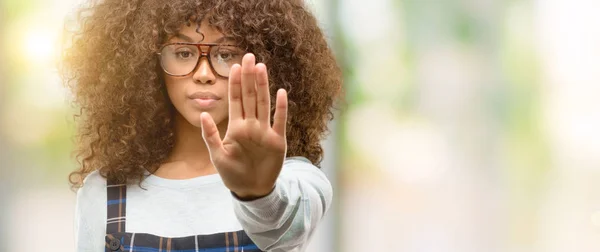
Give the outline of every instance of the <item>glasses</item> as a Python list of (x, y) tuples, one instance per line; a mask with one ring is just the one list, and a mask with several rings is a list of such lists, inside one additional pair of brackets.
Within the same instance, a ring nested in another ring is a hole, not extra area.
[[(231, 67), (235, 64), (241, 64), (245, 52), (238, 47), (233, 45), (210, 43), (171, 43), (163, 45), (158, 53), (160, 60), (161, 67), (165, 73), (172, 76), (181, 77), (186, 76), (195, 71), (199, 64), (201, 58), (206, 57), (213, 72), (222, 77), (228, 78), (230, 73)], [(201, 47), (208, 47), (208, 51), (203, 51)]]

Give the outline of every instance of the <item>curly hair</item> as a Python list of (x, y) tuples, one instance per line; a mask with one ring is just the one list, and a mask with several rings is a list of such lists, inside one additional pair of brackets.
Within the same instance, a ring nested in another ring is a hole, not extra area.
[(72, 90), (74, 103), (81, 111), (74, 116), (79, 125), (76, 137), (77, 147), (74, 152), (79, 167), (68, 176), (72, 187), (80, 187), (85, 177), (92, 171), (99, 170), (100, 175), (120, 183), (140, 182), (145, 171), (153, 172), (166, 160), (174, 145), (173, 119), (175, 111), (167, 95), (159, 64), (155, 53), (168, 37), (176, 33), (184, 25), (199, 24), (204, 20), (221, 32), (239, 43), (240, 47), (256, 55), (257, 61), (265, 63), (268, 67), (272, 104), (277, 90), (284, 87), (289, 93), (289, 117), (287, 129), (287, 156), (304, 156), (318, 166), (324, 154), (320, 142), (328, 131), (327, 124), (333, 117), (333, 111), (342, 91), (342, 81), (341, 72), (326, 39), (315, 18), (300, 0), (105, 0), (92, 3), (78, 12), (79, 29), (74, 35), (70, 45), (63, 53), (62, 73), (65, 84)]

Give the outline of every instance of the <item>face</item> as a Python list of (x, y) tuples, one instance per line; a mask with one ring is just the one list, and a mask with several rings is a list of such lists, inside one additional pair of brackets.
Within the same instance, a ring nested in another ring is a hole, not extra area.
[[(200, 116), (201, 112), (207, 112), (211, 115), (217, 126), (221, 129), (225, 128), (228, 121), (228, 68), (236, 63), (240, 64), (244, 53), (239, 48), (227, 46), (215, 46), (211, 47), (202, 45), (199, 49), (196, 45), (173, 45), (164, 48), (161, 52), (161, 64), (164, 70), (163, 74), (169, 98), (177, 111), (176, 121), (183, 119), (193, 126), (200, 128), (201, 124)], [(191, 26), (183, 25), (178, 34), (171, 37), (165, 44), (174, 43), (215, 43), (221, 45), (230, 45), (235, 43), (225, 39), (224, 35), (203, 21), (199, 29), (200, 33), (196, 32), (196, 25), (192, 24)], [(201, 52), (211, 52), (207, 57), (201, 57)]]

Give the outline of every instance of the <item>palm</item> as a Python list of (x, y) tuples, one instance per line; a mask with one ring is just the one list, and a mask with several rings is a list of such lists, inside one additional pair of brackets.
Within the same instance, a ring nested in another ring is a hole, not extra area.
[(264, 64), (255, 65), (254, 55), (246, 55), (243, 60), (242, 66), (234, 66), (231, 71), (229, 82), (229, 123), (225, 137), (221, 140), (214, 122), (208, 113), (202, 113), (202, 125), (204, 138), (208, 146), (212, 162), (220, 174), (226, 186), (232, 191), (241, 196), (261, 196), (266, 194), (271, 190), (280, 171), (285, 157), (286, 148), (285, 127), (287, 119), (287, 95), (283, 89), (278, 92), (273, 126), (270, 125), (270, 99), (266, 69)]

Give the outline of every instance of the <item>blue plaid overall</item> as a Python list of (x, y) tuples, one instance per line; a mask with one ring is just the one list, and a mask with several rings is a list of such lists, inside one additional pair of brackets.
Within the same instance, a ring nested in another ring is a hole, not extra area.
[(125, 231), (126, 219), (126, 185), (122, 184), (114, 184), (109, 182), (107, 186), (107, 217), (105, 243), (105, 252), (119, 251), (142, 252), (250, 252), (257, 252), (261, 251), (252, 241), (243, 230), (233, 232), (219, 233), (207, 235), (199, 235), (184, 237), (161, 237), (146, 233), (129, 233)]

